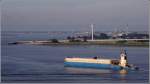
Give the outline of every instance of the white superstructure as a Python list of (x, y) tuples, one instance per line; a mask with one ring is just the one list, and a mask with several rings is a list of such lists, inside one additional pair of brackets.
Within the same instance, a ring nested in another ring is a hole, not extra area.
[(120, 55), (120, 66), (125, 67), (127, 66), (127, 59), (126, 52), (122, 50), (122, 51)]

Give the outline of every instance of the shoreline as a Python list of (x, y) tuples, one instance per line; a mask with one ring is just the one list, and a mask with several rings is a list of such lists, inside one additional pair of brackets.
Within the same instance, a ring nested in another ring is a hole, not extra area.
[(127, 41), (120, 39), (122, 40), (95, 40), (93, 41), (89, 40), (86, 42), (70, 42), (67, 40), (59, 40), (59, 42), (55, 42), (57, 43), (49, 41), (45, 40), (46, 41), (42, 40), (44, 41), (35, 40), (37, 41), (30, 40), (32, 41), (18, 41), (11, 43), (7, 43), (12, 45), (23, 44), (38, 45), (49, 45), (47, 46), (56, 45), (108, 45), (112, 46), (110, 45), (115, 46), (135, 46), (139, 47), (137, 46), (142, 47), (149, 47), (149, 40), (145, 41), (130, 40), (125, 40)]

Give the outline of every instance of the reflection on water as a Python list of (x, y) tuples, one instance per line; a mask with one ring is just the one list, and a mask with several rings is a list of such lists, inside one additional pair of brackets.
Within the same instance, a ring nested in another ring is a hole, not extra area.
[(65, 67), (65, 71), (68, 73), (75, 74), (98, 74), (107, 73), (111, 73), (111, 71), (110, 70), (98, 69), (85, 68), (81, 68), (69, 67)]
[(110, 73), (115, 74), (121, 74), (119, 75), (123, 77), (128, 73), (127, 70), (123, 70), (125, 69), (118, 71), (114, 71), (107, 69), (97, 69), (87, 68), (83, 68), (69, 67), (65, 67), (65, 71), (66, 73), (75, 74), (112, 74)]
[(101, 77), (106, 78), (110, 78), (116, 80), (114, 79), (118, 79), (123, 82), (124, 80), (124, 82), (129, 78), (126, 77), (128, 73), (127, 70), (114, 71), (106, 69), (98, 69), (86, 68), (82, 68), (70, 67), (66, 67), (64, 68), (66, 73), (74, 75), (96, 75), (96, 77), (101, 78)]
[(127, 74), (127, 70), (123, 70), (125, 69), (121, 70), (118, 72), (122, 75), (123, 75)]

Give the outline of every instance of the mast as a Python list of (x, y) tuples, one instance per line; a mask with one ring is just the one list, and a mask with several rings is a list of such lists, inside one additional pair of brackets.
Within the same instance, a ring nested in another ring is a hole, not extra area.
[(128, 23), (126, 26), (126, 35), (128, 35)]

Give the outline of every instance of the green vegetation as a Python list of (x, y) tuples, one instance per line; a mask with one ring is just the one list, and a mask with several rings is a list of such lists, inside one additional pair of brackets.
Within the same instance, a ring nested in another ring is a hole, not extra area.
[(121, 41), (116, 41), (116, 44), (122, 45), (120, 44), (126, 44), (128, 42), (125, 40), (119, 40)]
[(49, 40), (53, 43), (58, 43), (60, 42), (56, 39), (51, 39)]
[(110, 38), (107, 34), (103, 33), (102, 32), (99, 36), (95, 36), (96, 39), (109, 39)]
[[(148, 42), (143, 42), (129, 41), (124, 40), (122, 41), (106, 41), (108, 40), (104, 41), (86, 41), (86, 42), (74, 40), (74, 41), (69, 42), (71, 41), (65, 42), (61, 42), (56, 45), (106, 45), (119, 46), (147, 46), (148, 48), (149, 44)], [(52, 43), (51, 43), (52, 45), (54, 44)]]
[(85, 35), (83, 38), (83, 42), (87, 42), (87, 37)]

